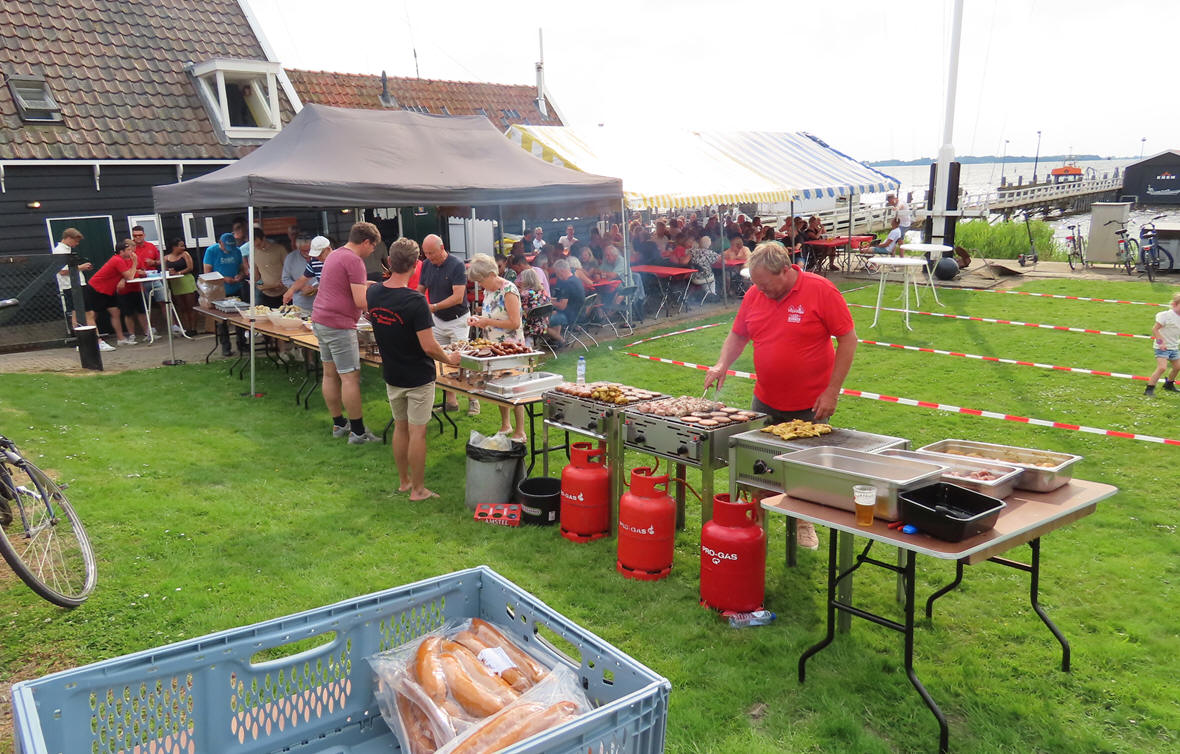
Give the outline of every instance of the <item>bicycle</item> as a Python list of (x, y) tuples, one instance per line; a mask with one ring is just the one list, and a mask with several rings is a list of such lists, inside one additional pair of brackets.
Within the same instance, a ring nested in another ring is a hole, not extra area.
[(1103, 226), (1116, 223), (1120, 226), (1118, 230), (1114, 231), (1117, 236), (1116, 264), (1123, 264), (1128, 275), (1136, 274), (1136, 260), (1140, 254), (1138, 242), (1129, 236), (1127, 229), (1128, 222), (1113, 219), (1106, 222)]
[[(75, 607), (83, 603), (95, 588), (97, 577), (96, 562), (91, 544), (79, 517), (67, 499), (62, 488), (40, 469), (23, 456), (13, 441), (0, 434), (0, 554), (20, 579), (42, 598), (62, 607)], [(14, 300), (0, 301), (0, 309), (13, 305)]]
[(1084, 269), (1092, 266), (1086, 256), (1086, 239), (1080, 234), (1080, 225), (1066, 225), (1070, 235), (1066, 236), (1067, 256), (1067, 260), (1072, 271), (1078, 268)]
[(1155, 221), (1165, 217), (1165, 214), (1161, 214), (1142, 224), (1140, 230), (1140, 244), (1141, 263), (1148, 276), (1149, 281), (1154, 282), (1156, 276), (1161, 268), (1161, 258), (1166, 259), (1167, 263), (1166, 268), (1173, 269), (1173, 259), (1171, 254), (1158, 244), (1158, 235), (1155, 225)]

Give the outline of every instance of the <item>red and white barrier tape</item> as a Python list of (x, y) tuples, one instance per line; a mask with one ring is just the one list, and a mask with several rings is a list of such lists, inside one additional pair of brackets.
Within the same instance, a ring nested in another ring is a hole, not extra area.
[[(1039, 419), (927, 401), (923, 401), (846, 388), (841, 390), (841, 395), (848, 395), (915, 407), (929, 408), (946, 412), (1010, 421), (1019, 423), (1063, 429), (1098, 435), (1180, 446), (1180, 440), (1092, 427), (1075, 424)], [(626, 355), (648, 360), (708, 371), (708, 366), (688, 362), (673, 360), (627, 352)], [(752, 379), (757, 379), (755, 374), (733, 370), (727, 370), (728, 375)]]
[[(910, 310), (910, 314), (990, 323), (1012, 325), (1053, 330), (1105, 335), (1134, 338), (1151, 339), (1150, 335), (1124, 333), (1046, 324), (1031, 323), (1019, 321), (924, 311)], [(849, 303), (848, 307), (875, 309), (875, 305)], [(882, 311), (905, 313), (905, 309), (882, 307)]]
[(1036, 367), (1060, 371), (1144, 381), (1149, 380), (1146, 376), (1127, 374), (1073, 367), (1062, 366), (1018, 360), (921, 347), (860, 339), (860, 343), (918, 352), (947, 355), (998, 363)]
[(713, 323), (704, 325), (657, 335), (642, 339), (626, 344), (623, 348), (628, 348), (642, 343), (649, 342), (677, 335), (694, 332), (719, 326), (723, 323)]
[[(711, 367), (684, 361), (675, 360), (629, 352), (624, 352), (625, 355), (655, 362), (687, 367), (702, 370), (707, 370)], [(726, 375), (740, 377), (750, 379), (757, 379), (754, 373), (731, 369), (726, 371)]]
[(1109, 303), (1141, 305), (1155, 307), (1168, 307), (1167, 303), (1157, 303), (1110, 299), (1084, 297), (1068, 295), (1009, 290), (973, 289), (967, 289), (963, 289), (978, 292), (993, 293), (1039, 297), (1043, 297), (1057, 299)]

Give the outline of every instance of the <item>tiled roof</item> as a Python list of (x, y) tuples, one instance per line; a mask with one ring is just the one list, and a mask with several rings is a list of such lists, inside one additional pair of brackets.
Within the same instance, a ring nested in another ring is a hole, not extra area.
[[(498, 127), (505, 128), (513, 124), (563, 126), (550, 100), (546, 99), (549, 118), (544, 117), (535, 104), (536, 90), (535, 86), (475, 83), (400, 77), (388, 77), (389, 92), (396, 102), (395, 107), (438, 115), (483, 115)], [(286, 69), (292, 84), (302, 102), (357, 109), (380, 109), (384, 106), (380, 100), (382, 90), (381, 77), (376, 75), (339, 73)]]
[[(0, 73), (43, 75), (64, 116), (62, 125), (32, 125), (21, 122), (8, 87), (0, 84), (0, 159), (236, 159), (251, 151), (252, 146), (220, 144), (193, 81), (185, 69), (187, 64), (217, 58), (264, 60), (266, 56), (236, 0), (4, 0), (0, 5)], [(284, 123), (291, 117), (292, 109), (280, 90)]]

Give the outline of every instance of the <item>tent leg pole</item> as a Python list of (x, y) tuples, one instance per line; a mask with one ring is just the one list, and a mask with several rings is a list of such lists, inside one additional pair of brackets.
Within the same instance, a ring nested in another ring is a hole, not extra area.
[[(251, 249), (249, 264), (249, 301), (251, 314), (256, 306), (256, 257), (257, 249), (253, 247), (255, 210), (252, 205), (247, 208), (247, 232)], [(249, 397), (257, 397), (256, 386), (256, 333), (254, 320), (252, 315), (249, 323), (250, 375)]]

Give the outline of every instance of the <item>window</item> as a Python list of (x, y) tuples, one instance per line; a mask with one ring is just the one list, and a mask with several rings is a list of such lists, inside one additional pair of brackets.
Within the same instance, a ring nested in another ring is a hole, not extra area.
[(439, 110), (442, 115), (447, 115), (449, 116), (451, 114), (448, 108), (444, 105), (439, 107)]
[(429, 114), (429, 110), (427, 107), (419, 105), (405, 105), (404, 108), (406, 110), (423, 114)]
[(482, 107), (477, 109), (477, 114), (486, 118), (490, 117), (486, 109)]
[(214, 124), (226, 140), (271, 138), (281, 129), (277, 82), (280, 64), (269, 61), (247, 60), (211, 60), (190, 66), (189, 71), (196, 81), (198, 91)]
[(521, 117), (518, 111), (514, 109), (501, 109), (501, 113), (505, 118), (516, 119), (520, 119)]
[(20, 117), (22, 121), (36, 123), (55, 123), (63, 121), (59, 106), (54, 99), (44, 78), (40, 76), (30, 75), (9, 75), (8, 85)]

